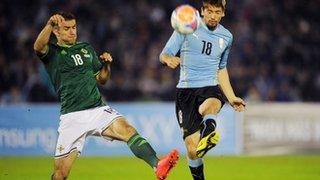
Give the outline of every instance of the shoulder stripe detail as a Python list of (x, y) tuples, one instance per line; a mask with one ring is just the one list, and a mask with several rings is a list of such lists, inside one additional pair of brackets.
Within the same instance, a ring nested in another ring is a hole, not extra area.
[(98, 72), (94, 73), (94, 76), (98, 75), (100, 72), (99, 70)]

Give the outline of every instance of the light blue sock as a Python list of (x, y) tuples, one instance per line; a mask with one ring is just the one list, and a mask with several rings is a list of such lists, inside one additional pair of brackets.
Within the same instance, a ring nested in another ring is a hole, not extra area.
[(189, 163), (190, 168), (191, 167), (194, 167), (195, 168), (200, 166), (203, 165), (203, 161), (202, 158), (197, 158), (199, 159), (191, 160), (193, 159), (188, 159)]
[(203, 172), (204, 167), (203, 162), (201, 158), (193, 160), (189, 159), (189, 168), (192, 176), (194, 180), (202, 180), (206, 179), (204, 177), (204, 170)]

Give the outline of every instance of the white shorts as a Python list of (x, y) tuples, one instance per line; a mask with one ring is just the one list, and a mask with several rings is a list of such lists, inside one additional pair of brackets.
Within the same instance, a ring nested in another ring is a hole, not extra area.
[[(109, 126), (110, 126), (113, 121), (123, 116), (112, 108), (108, 106), (104, 106), (85, 110), (73, 112), (66, 114), (60, 116), (60, 121), (58, 131), (58, 136), (55, 153), (55, 158), (59, 158), (67, 156), (71, 151), (77, 150), (80, 155), (87, 136), (101, 136), (101, 133)], [(113, 140), (109, 138), (103, 137), (109, 140)]]

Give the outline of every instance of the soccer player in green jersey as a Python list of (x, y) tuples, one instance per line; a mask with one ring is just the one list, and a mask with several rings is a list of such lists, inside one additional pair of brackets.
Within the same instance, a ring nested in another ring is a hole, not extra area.
[[(83, 42), (77, 42), (77, 29), (75, 16), (70, 13), (60, 13), (51, 16), (47, 23), (38, 36), (34, 44), (34, 49), (37, 55), (44, 64), (61, 103), (61, 113), (58, 133), (59, 133), (55, 151), (54, 170), (52, 177), (55, 180), (62, 180), (67, 178), (74, 161), (81, 152), (87, 136), (101, 136), (108, 140), (117, 140), (126, 142), (135, 156), (142, 159), (154, 169), (157, 179), (165, 179), (171, 169), (176, 163), (179, 157), (178, 150), (173, 150), (161, 160), (157, 158), (156, 153), (147, 141), (137, 133), (136, 129), (128, 123), (124, 116), (104, 103), (98, 89), (97, 84), (105, 84), (110, 76), (110, 65), (113, 60), (110, 54), (105, 52), (98, 57), (94, 49), (90, 44)], [(50, 36), (53, 33), (57, 39), (57, 44), (49, 43)]]

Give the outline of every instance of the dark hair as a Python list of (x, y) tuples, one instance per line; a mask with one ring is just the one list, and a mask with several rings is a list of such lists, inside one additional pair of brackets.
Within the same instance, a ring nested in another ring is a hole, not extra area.
[(205, 4), (209, 4), (217, 7), (222, 7), (224, 10), (226, 5), (226, 0), (202, 0), (203, 4), (203, 7)]
[(58, 14), (62, 16), (66, 21), (71, 20), (73, 20), (77, 18), (74, 16), (75, 15), (69, 12), (59, 12)]

